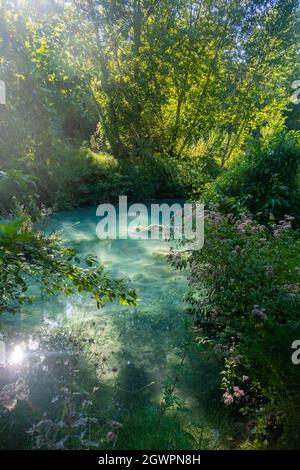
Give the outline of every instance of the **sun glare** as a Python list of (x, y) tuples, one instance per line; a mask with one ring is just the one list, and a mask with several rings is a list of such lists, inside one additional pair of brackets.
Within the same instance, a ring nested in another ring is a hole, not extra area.
[(21, 345), (16, 345), (18, 346), (15, 346), (10, 356), (9, 361), (11, 364), (16, 365), (20, 364), (23, 362), (24, 358), (24, 351)]

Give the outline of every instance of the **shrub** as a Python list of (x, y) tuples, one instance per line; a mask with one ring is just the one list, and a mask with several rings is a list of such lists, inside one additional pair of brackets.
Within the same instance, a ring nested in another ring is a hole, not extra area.
[(178, 196), (183, 197), (198, 197), (201, 193), (207, 183), (219, 175), (220, 171), (220, 168), (215, 159), (208, 155), (196, 155), (191, 154), (187, 155), (178, 156), (167, 159), (170, 170), (170, 179), (173, 180), (173, 185)]
[(10, 170), (0, 173), (0, 211), (5, 214), (14, 208), (16, 200), (26, 207), (31, 214), (42, 204), (48, 207), (53, 207), (58, 210), (72, 208), (89, 204), (97, 205), (104, 202), (115, 202), (120, 195), (127, 195), (129, 199), (137, 201), (148, 200), (152, 198), (167, 198), (178, 195), (181, 191), (178, 184), (173, 182), (174, 178), (171, 163), (164, 155), (153, 155), (141, 156), (121, 161), (116, 160), (113, 156), (107, 153), (97, 153), (86, 147), (76, 148), (69, 145), (64, 145), (57, 149), (49, 165), (39, 165), (36, 160), (30, 164), (20, 161), (18, 170)]
[(29, 210), (33, 218), (37, 215), (37, 207), (39, 198), (37, 186), (37, 178), (33, 175), (27, 174), (20, 170), (11, 170), (7, 172), (0, 171), (0, 213), (5, 214), (14, 209), (16, 205), (16, 201), (22, 201), (23, 205)]
[(78, 150), (74, 150), (72, 155), (64, 155), (60, 162), (51, 172), (51, 178), (49, 184), (54, 188), (52, 204), (59, 209), (68, 209), (87, 204), (98, 204), (102, 202), (107, 202), (116, 198), (122, 189), (123, 179), (118, 162), (111, 155), (102, 153), (96, 153), (87, 148), (83, 147)]
[[(235, 414), (245, 415), (245, 429), (257, 445), (292, 445), (291, 430), (295, 431), (299, 425), (300, 412), (297, 403), (297, 391), (296, 384), (300, 384), (300, 371), (291, 361), (291, 342), (300, 337), (299, 313), (300, 301), (300, 259), (299, 255), (300, 241), (295, 232), (291, 231), (292, 218), (287, 216), (281, 223), (267, 227), (256, 222), (249, 216), (244, 215), (240, 219), (214, 211), (207, 211), (205, 243), (203, 249), (192, 254), (188, 261), (190, 269), (190, 290), (187, 296), (191, 314), (195, 315), (196, 335), (200, 341), (207, 344), (223, 363), (222, 379), (219, 384), (223, 390), (224, 405)], [(175, 259), (180, 267), (185, 261), (177, 255)]]
[(299, 133), (282, 128), (257, 139), (252, 138), (249, 142), (244, 155), (238, 157), (224, 173), (206, 187), (203, 198), (206, 202), (215, 202), (228, 210), (247, 209), (256, 214), (264, 221), (272, 213), (276, 219), (282, 218), (285, 213), (294, 213), (300, 206), (300, 196), (298, 182), (300, 156)]
[(32, 300), (30, 288), (32, 284), (39, 285), (47, 294), (57, 294), (61, 292), (68, 295), (78, 292), (86, 292), (94, 299), (98, 307), (109, 301), (116, 299), (121, 303), (126, 304), (135, 303), (136, 295), (135, 291), (129, 288), (123, 279), (111, 280), (94, 256), (79, 257), (76, 250), (62, 247), (59, 239), (54, 234), (48, 235), (39, 230), (32, 222), (29, 216), (25, 215), (7, 221), (0, 225), (0, 313), (7, 311), (14, 311), (23, 303)]

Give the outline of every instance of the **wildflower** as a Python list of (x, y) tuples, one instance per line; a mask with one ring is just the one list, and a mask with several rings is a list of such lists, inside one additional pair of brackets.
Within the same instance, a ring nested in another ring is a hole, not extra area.
[(205, 219), (209, 219), (212, 223), (217, 224), (219, 224), (223, 219), (221, 215), (221, 214), (216, 211), (209, 210), (205, 210), (207, 211), (204, 211), (204, 215)]
[(9, 411), (13, 410), (17, 404), (17, 400), (15, 396), (14, 391), (10, 384), (5, 386), (0, 394), (0, 404)]
[(113, 421), (109, 424), (111, 424), (112, 429), (117, 430), (121, 429), (123, 427), (122, 423), (121, 423), (117, 421)]
[(285, 215), (283, 220), (279, 221), (279, 223), (278, 224), (274, 224), (271, 226), (273, 230), (273, 234), (276, 239), (281, 239), (284, 233), (284, 232), (289, 231), (292, 229), (292, 222), (294, 221), (294, 217), (289, 215)]
[(239, 399), (245, 396), (245, 392), (243, 390), (236, 386), (233, 387), (234, 395), (235, 397)]
[(9, 411), (13, 410), (16, 405), (18, 400), (21, 401), (25, 400), (28, 398), (30, 391), (28, 386), (23, 378), (19, 378), (15, 383), (8, 384), (4, 386), (0, 394), (0, 404)]
[(110, 432), (107, 433), (106, 437), (109, 442), (114, 442), (116, 438), (115, 432), (114, 434), (111, 430)]
[(225, 392), (223, 395), (224, 404), (227, 406), (231, 405), (232, 403), (233, 405), (234, 399), (233, 395), (228, 392)]
[(261, 232), (265, 230), (266, 228), (265, 226), (261, 225), (254, 221), (249, 217), (243, 216), (241, 220), (238, 220), (236, 224), (236, 228), (239, 232), (244, 233), (252, 233)]
[(282, 234), (283, 235), (281, 230), (278, 229), (273, 232), (274, 238), (278, 239), (282, 238)]
[(284, 289), (289, 291), (294, 294), (299, 294), (300, 292), (300, 286), (297, 284), (286, 284), (282, 286)]
[(265, 309), (260, 307), (261, 306), (255, 305), (254, 305), (252, 310), (252, 314), (262, 319), (263, 320), (267, 320), (267, 316), (265, 312)]
[(245, 375), (243, 375), (242, 380), (244, 382), (245, 382), (249, 381), (249, 377)]
[(225, 355), (228, 354), (229, 350), (228, 352), (228, 347), (226, 345), (220, 344), (216, 344), (214, 348), (214, 350), (216, 353), (220, 353)]

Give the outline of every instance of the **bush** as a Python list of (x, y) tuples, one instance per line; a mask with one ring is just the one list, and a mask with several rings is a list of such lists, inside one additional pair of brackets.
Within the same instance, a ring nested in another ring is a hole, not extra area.
[(53, 195), (52, 205), (59, 209), (69, 209), (87, 204), (98, 204), (112, 200), (118, 197), (123, 185), (123, 178), (118, 163), (111, 155), (102, 153), (96, 153), (87, 148), (83, 147), (76, 151), (73, 151), (72, 155), (64, 155), (60, 162), (51, 172), (49, 184), (54, 188)]
[(167, 162), (169, 166), (170, 178), (173, 182), (174, 192), (181, 197), (199, 197), (206, 184), (211, 181), (220, 174), (220, 168), (215, 159), (207, 155), (196, 155), (190, 154), (188, 155), (177, 156), (168, 159)]
[(10, 170), (0, 173), (0, 211), (5, 214), (14, 208), (16, 199), (32, 214), (40, 206), (53, 207), (57, 210), (67, 209), (90, 204), (96, 205), (106, 202), (116, 202), (120, 195), (127, 195), (129, 199), (136, 201), (143, 201), (155, 198), (167, 198), (181, 194), (180, 185), (172, 182), (174, 178), (171, 163), (166, 156), (154, 155), (141, 156), (119, 162), (111, 155), (107, 153), (97, 153), (86, 147), (78, 149), (69, 145), (64, 145), (57, 149), (49, 165), (39, 165), (37, 161), (30, 163), (20, 162), (18, 170)]
[[(190, 313), (195, 316), (196, 336), (212, 348), (213, 354), (217, 355), (224, 364), (220, 385), (223, 390), (224, 405), (235, 414), (245, 416), (244, 429), (246, 437), (258, 446), (296, 446), (295, 436), (299, 436), (300, 411), (297, 402), (297, 386), (300, 382), (300, 370), (291, 361), (291, 343), (300, 337), (299, 313), (300, 301), (300, 241), (295, 232), (291, 231), (292, 217), (287, 217), (280, 224), (274, 224), (269, 228), (256, 222), (250, 217), (245, 215), (239, 219), (229, 215), (225, 216), (215, 211), (208, 211), (206, 215), (206, 235), (203, 249), (192, 254), (189, 260), (190, 273), (189, 278), (191, 288), (186, 299), (190, 305)], [(182, 265), (183, 259), (177, 256), (177, 264)]]
[(176, 188), (171, 186), (172, 175), (168, 166), (166, 158), (160, 155), (151, 155), (135, 157), (129, 160), (119, 161), (109, 154), (101, 153), (96, 153), (87, 148), (82, 148), (72, 156), (65, 157), (62, 163), (53, 172), (53, 184), (57, 186), (55, 203), (58, 208), (69, 208), (86, 204), (98, 204), (104, 202), (115, 202), (120, 195), (126, 195), (130, 200), (143, 201), (155, 198), (169, 197), (176, 193)]
[(2, 171), (0, 173), (0, 214), (6, 214), (15, 209), (17, 201), (22, 201), (23, 204), (31, 214), (34, 219), (37, 215), (37, 207), (39, 198), (37, 184), (37, 178), (33, 175), (27, 174), (20, 170), (11, 170), (6, 173)]
[(111, 280), (93, 255), (80, 258), (76, 250), (62, 247), (59, 238), (54, 234), (48, 235), (39, 230), (39, 227), (33, 224), (31, 218), (24, 213), (23, 215), (7, 221), (0, 225), (0, 313), (17, 310), (21, 304), (32, 300), (30, 288), (33, 284), (40, 286), (46, 293), (56, 295), (61, 292), (67, 295), (79, 292), (87, 292), (97, 303), (98, 308), (106, 302), (117, 299), (120, 303), (127, 304), (135, 303), (136, 297), (135, 291), (129, 288), (123, 279)]
[(202, 198), (208, 203), (214, 202), (229, 210), (233, 210), (246, 208), (263, 220), (268, 219), (271, 212), (277, 220), (287, 213), (295, 213), (300, 206), (300, 197), (298, 181), (300, 158), (299, 133), (282, 128), (257, 139), (252, 138), (249, 142), (244, 155), (237, 158), (227, 170), (207, 187)]

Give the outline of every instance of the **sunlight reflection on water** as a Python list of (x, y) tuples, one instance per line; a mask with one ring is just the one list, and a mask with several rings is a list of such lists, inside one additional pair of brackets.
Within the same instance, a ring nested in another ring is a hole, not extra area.
[[(97, 311), (95, 302), (86, 295), (39, 297), (32, 305), (23, 307), (19, 315), (3, 316), (9, 348), (8, 361), (15, 368), (22, 366), (27, 368), (31, 393), (39, 401), (55, 403), (57, 398), (49, 395), (54, 383), (63, 383), (66, 390), (75, 385), (78, 374), (90, 374), (91, 366), (100, 383), (107, 386), (106, 395), (102, 390), (103, 409), (126, 410), (130, 403), (134, 408), (136, 396), (133, 391), (146, 388), (146, 400), (159, 403), (164, 380), (178, 370), (183, 344), (187, 334), (185, 308), (183, 297), (187, 289), (187, 283), (184, 272), (175, 271), (165, 259), (171, 245), (161, 240), (98, 240), (95, 230), (98, 221), (93, 208), (55, 214), (49, 228), (50, 232), (55, 227), (64, 227), (64, 242), (69, 246), (77, 248), (81, 255), (91, 253), (97, 256), (100, 262), (108, 266), (109, 272), (116, 276), (126, 276), (132, 286), (137, 289), (139, 298), (136, 307), (121, 306), (116, 301)], [(192, 418), (196, 417), (193, 387), (185, 391), (185, 398), (190, 404)], [(0, 340), (0, 358), (6, 354)], [(17, 380), (6, 371), (10, 380)], [(73, 343), (68, 346), (69, 337)], [(52, 331), (55, 341), (51, 341)]]

